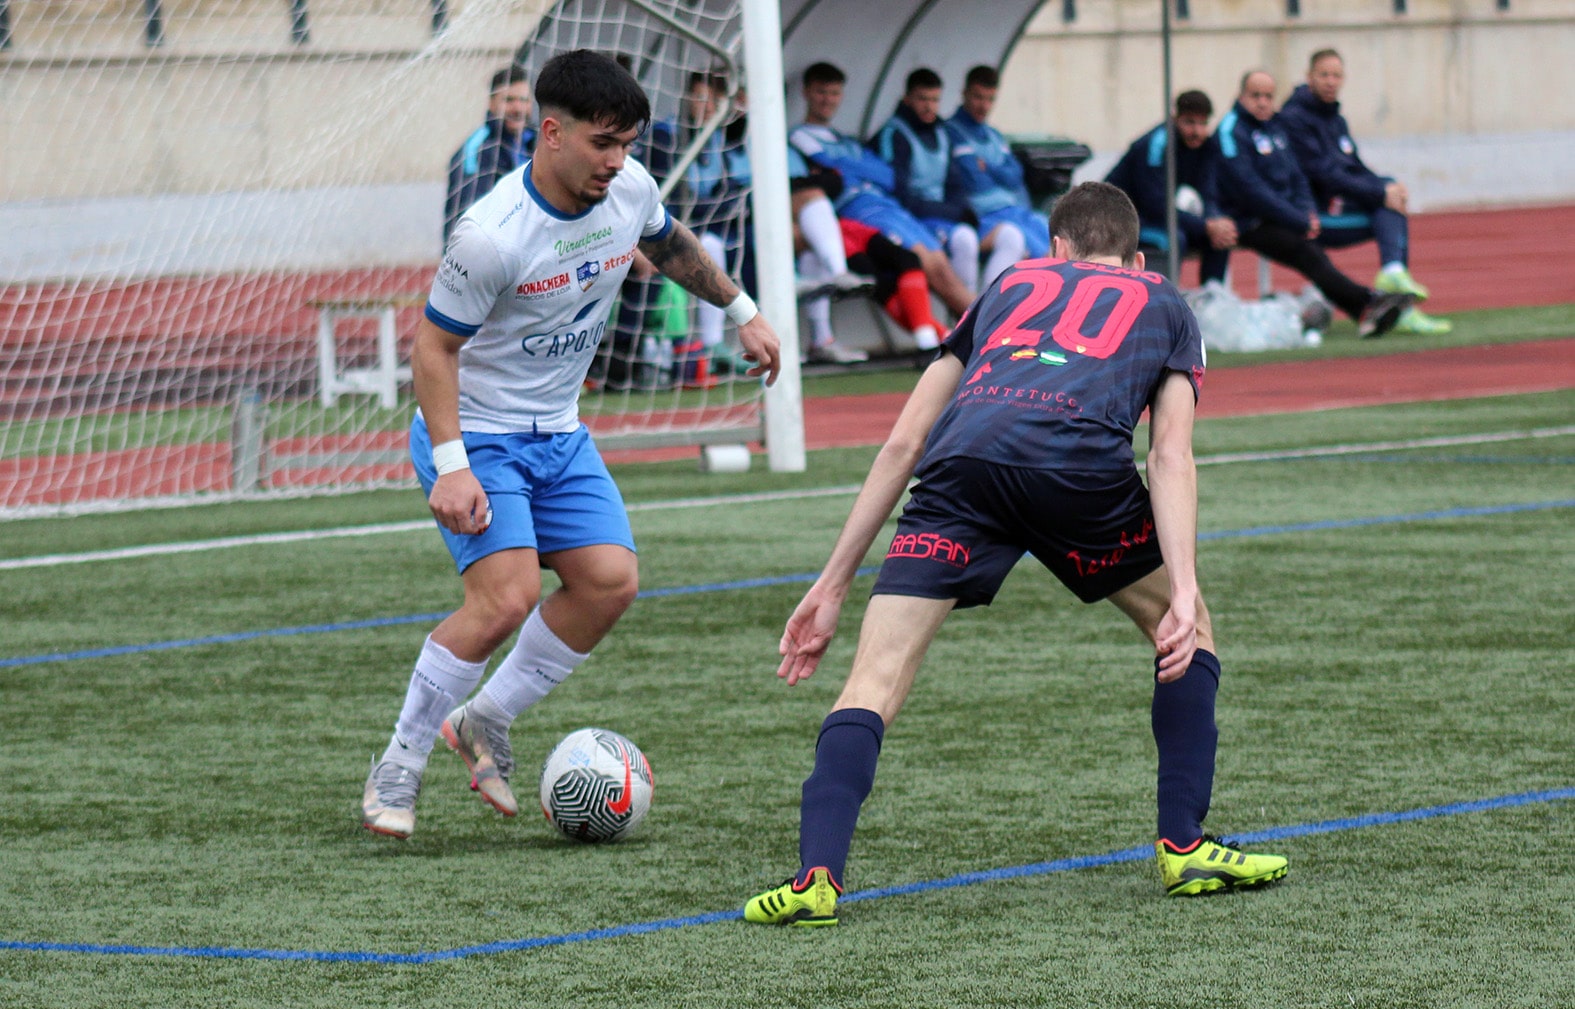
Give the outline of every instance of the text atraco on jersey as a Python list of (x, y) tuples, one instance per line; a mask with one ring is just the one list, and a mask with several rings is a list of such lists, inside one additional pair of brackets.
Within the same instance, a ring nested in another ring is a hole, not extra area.
[(640, 241), (663, 239), (673, 226), (653, 180), (641, 163), (628, 159), (601, 202), (576, 215), (566, 215), (546, 202), (529, 180), (530, 162), (504, 177), (491, 192), (471, 207), (455, 227), (429, 295), (425, 316), (442, 330), (468, 339), (459, 352), (460, 427), (465, 431), (495, 434), (519, 432), (560, 433), (578, 429), (578, 400), (583, 381), (606, 331), (608, 317)]

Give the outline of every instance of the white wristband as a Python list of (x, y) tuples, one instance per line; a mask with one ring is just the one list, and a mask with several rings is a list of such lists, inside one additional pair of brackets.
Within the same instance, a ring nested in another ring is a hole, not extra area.
[(746, 293), (741, 291), (737, 297), (724, 309), (725, 313), (734, 324), (740, 326), (746, 324), (756, 317), (759, 313), (757, 305)]
[(433, 446), (432, 456), (438, 477), (462, 469), (468, 469), (470, 465), (463, 441), (457, 439)]

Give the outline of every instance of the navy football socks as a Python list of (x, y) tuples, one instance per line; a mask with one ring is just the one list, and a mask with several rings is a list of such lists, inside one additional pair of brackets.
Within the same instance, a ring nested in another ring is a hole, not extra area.
[(1151, 708), (1151, 724), (1158, 751), (1158, 836), (1183, 849), (1202, 836), (1202, 824), (1210, 805), (1218, 733), (1215, 722), (1215, 701), (1221, 669), (1216, 655), (1199, 648), (1183, 678), (1167, 684), (1156, 681)]
[(828, 869), (839, 886), (862, 802), (872, 789), (885, 724), (875, 711), (851, 707), (830, 713), (824, 721), (817, 743), (814, 769), (802, 788), (799, 884), (810, 869), (821, 867)]

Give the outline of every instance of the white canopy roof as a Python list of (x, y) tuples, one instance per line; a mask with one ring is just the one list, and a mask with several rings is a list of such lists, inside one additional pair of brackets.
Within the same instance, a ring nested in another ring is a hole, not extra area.
[(947, 116), (958, 102), (964, 77), (971, 67), (982, 64), (1000, 69), (1043, 0), (781, 0), (789, 122), (799, 119), (802, 113), (799, 82), (805, 67), (822, 60), (835, 64), (849, 76), (845, 101), (834, 125), (846, 132), (862, 137), (870, 135), (895, 110), (908, 72), (923, 65), (937, 72), (944, 82), (942, 113)]

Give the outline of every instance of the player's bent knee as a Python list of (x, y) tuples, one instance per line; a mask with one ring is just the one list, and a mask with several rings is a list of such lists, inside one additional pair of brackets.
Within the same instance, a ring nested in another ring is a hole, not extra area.
[(627, 578), (614, 585), (607, 586), (601, 592), (601, 599), (609, 611), (620, 614), (630, 607), (638, 595), (638, 574), (631, 569)]
[(475, 600), (483, 620), (493, 631), (504, 636), (511, 634), (522, 625), (538, 602), (538, 594), (524, 591), (504, 591), (485, 594)]
[(599, 555), (591, 562), (560, 568), (559, 573), (567, 592), (604, 612), (615, 614), (621, 613), (629, 607), (637, 596), (639, 588), (638, 564), (634, 554), (624, 551)]

